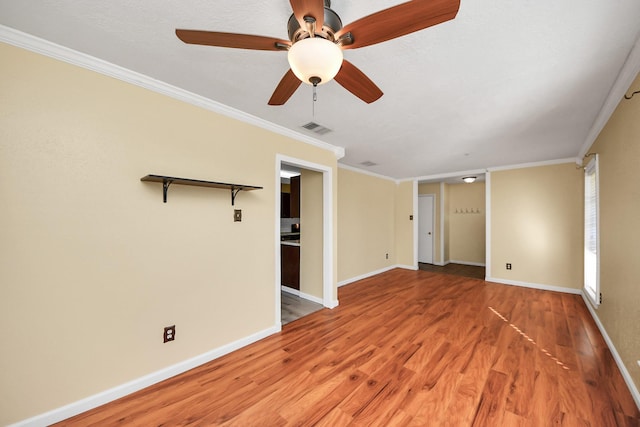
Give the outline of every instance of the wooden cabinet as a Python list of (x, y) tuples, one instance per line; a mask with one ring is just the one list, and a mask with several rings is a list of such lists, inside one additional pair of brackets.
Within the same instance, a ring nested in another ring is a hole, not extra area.
[(300, 176), (290, 178), (290, 193), (281, 192), (281, 218), (300, 218)]
[(282, 192), (281, 195), (281, 218), (289, 218), (291, 217), (290, 202), (290, 193), (286, 193)]
[(298, 290), (300, 289), (300, 247), (291, 245), (281, 244), (281, 284), (290, 288)]
[(290, 206), (290, 218), (300, 218), (300, 176), (296, 176), (291, 178), (291, 183)]

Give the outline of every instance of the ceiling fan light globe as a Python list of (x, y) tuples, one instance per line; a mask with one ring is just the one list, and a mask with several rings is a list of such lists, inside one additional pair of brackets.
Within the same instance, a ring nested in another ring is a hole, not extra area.
[(293, 72), (301, 81), (310, 85), (319, 78), (318, 85), (326, 83), (333, 79), (340, 69), (343, 59), (343, 54), (341, 48), (331, 41), (318, 37), (313, 37), (298, 41), (289, 49), (288, 56), (288, 61)]

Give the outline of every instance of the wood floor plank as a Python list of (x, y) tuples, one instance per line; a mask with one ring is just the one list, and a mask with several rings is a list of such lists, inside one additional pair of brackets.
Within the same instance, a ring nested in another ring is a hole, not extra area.
[(478, 279), (434, 272), (397, 269), (339, 288), (340, 306), (332, 310), (323, 309), (284, 326), (282, 332), (148, 388), (60, 423), (65, 426), (110, 425), (144, 426), (163, 425), (287, 426), (300, 425), (337, 426), (472, 426), (547, 426), (551, 425), (640, 426), (640, 414), (604, 340), (580, 296), (497, 284)]
[(483, 389), (490, 371), (489, 367), (494, 357), (495, 348), (484, 346), (477, 346), (475, 355), (471, 362), (466, 368), (449, 407), (446, 409), (446, 413), (442, 415), (438, 421), (443, 425), (452, 426), (461, 425), (465, 426), (472, 425), (474, 419), (477, 411)]
[(441, 376), (441, 380), (431, 389), (424, 389), (420, 388), (416, 390), (416, 394), (406, 401), (402, 403), (402, 409), (413, 417), (409, 425), (414, 426), (439, 425), (436, 423), (445, 417), (452, 400), (454, 398), (463, 375), (458, 372), (452, 370), (448, 370)]
[(289, 399), (279, 412), (282, 417), (285, 418), (290, 425), (300, 425), (304, 423), (311, 425), (316, 423), (330, 413), (345, 397), (349, 395), (363, 383), (367, 378), (366, 374), (358, 371), (345, 372), (335, 376), (318, 386), (311, 389), (298, 399)]
[(473, 421), (473, 426), (483, 427), (484, 426), (498, 426), (503, 425), (507, 399), (509, 377), (505, 374), (491, 369), (486, 382), (484, 390), (482, 392), (479, 405)]

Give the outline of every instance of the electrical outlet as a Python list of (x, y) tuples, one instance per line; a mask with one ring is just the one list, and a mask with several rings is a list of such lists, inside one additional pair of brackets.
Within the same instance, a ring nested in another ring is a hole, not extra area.
[(506, 268), (507, 270), (511, 270), (512, 268), (512, 264), (510, 263), (506, 263)]
[(164, 343), (171, 341), (173, 341), (175, 338), (176, 329), (175, 325), (173, 325), (164, 328)]
[(390, 258), (389, 257), (389, 255), (387, 252), (386, 254), (386, 259)]
[(234, 222), (241, 222), (242, 220), (242, 211), (239, 209), (235, 209), (234, 212)]
[(409, 220), (413, 220), (413, 215), (410, 215), (409, 218)]

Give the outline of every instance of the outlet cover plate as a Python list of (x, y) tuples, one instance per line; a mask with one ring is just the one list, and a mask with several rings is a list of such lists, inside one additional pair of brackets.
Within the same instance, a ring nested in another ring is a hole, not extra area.
[(164, 343), (171, 341), (173, 341), (175, 338), (176, 329), (175, 325), (171, 325), (173, 326), (168, 326), (164, 328), (164, 333), (163, 335), (164, 339)]

